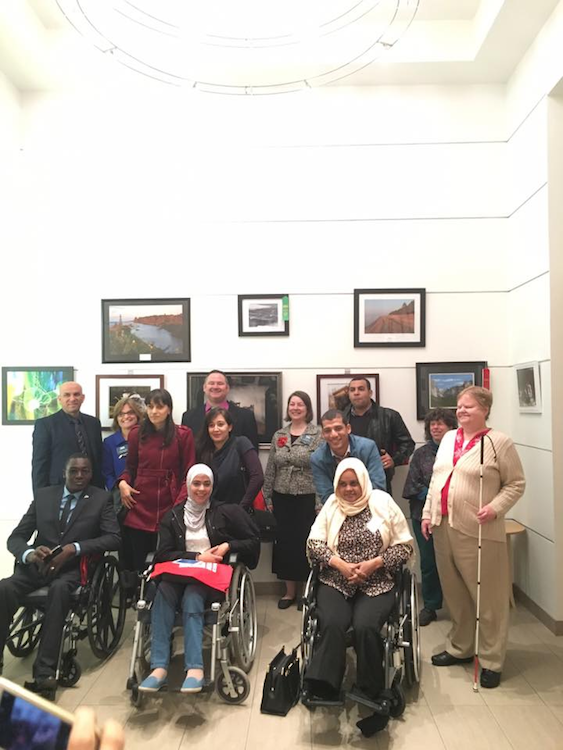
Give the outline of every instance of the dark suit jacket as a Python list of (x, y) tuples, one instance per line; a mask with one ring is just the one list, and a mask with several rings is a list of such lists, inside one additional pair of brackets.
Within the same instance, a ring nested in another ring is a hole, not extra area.
[[(36, 421), (33, 434), (32, 477), (32, 483), (34, 492), (43, 487), (62, 484), (65, 464), (69, 456), (80, 451), (74, 428), (64, 411), (60, 410), (54, 414)], [(80, 416), (86, 435), (93, 472), (92, 484), (103, 489), (104, 483), (101, 471), (102, 449), (101, 424), (97, 418), (81, 413)]]
[[(79, 542), (81, 556), (118, 550), (120, 546), (120, 532), (110, 493), (92, 486), (88, 487), (74, 509), (64, 533), (61, 537), (59, 526), (60, 509), (64, 486), (60, 485), (40, 489), (35, 493), (35, 497), (29, 508), (9, 537), (7, 543), (8, 549), (19, 563), (24, 552), (42, 545), (52, 548), (59, 545)], [(79, 565), (79, 557), (75, 557), (64, 569)], [(29, 540), (36, 531), (37, 535), (33, 545), (28, 544)]]
[[(237, 406), (234, 402), (228, 401), (229, 407), (229, 412), (233, 419), (233, 434), (236, 436), (246, 436), (258, 451), (258, 435), (256, 422), (253, 411), (250, 409)], [(182, 417), (182, 425), (190, 427), (196, 438), (204, 423), (205, 417), (205, 405), (201, 405), (190, 410), (184, 413)]]

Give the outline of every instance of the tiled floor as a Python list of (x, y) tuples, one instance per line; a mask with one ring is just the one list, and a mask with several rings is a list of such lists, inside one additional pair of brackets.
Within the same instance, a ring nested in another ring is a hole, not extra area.
[[(246, 703), (240, 706), (228, 706), (212, 694), (186, 697), (176, 693), (154, 698), (140, 711), (132, 707), (125, 687), (132, 644), (131, 619), (127, 636), (118, 652), (104, 664), (96, 664), (86, 644), (81, 644), (80, 659), (84, 674), (76, 687), (59, 691), (57, 702), (71, 710), (80, 705), (94, 706), (101, 721), (111, 716), (125, 724), (128, 748), (187, 750), (205, 744), (237, 750), (272, 750), (286, 747), (315, 749), (340, 746), (353, 748), (458, 750), (563, 749), (563, 637), (555, 637), (524, 608), (513, 609), (508, 656), (501, 688), (474, 693), (472, 689), (472, 666), (435, 669), (429, 662), (429, 655), (444, 648), (448, 622), (442, 619), (422, 630), (424, 668), (419, 695), (409, 694), (407, 709), (401, 719), (391, 721), (385, 731), (370, 739), (364, 739), (355, 726), (358, 715), (357, 705), (347, 705), (345, 710), (316, 709), (313, 713), (299, 704), (284, 718), (262, 715), (259, 710), (262, 684), (267, 665), (282, 644), (292, 646), (299, 640), (300, 614), (294, 609), (278, 611), (275, 597), (261, 597), (258, 604), (260, 632), (257, 660), (251, 673), (252, 691)], [(22, 684), (30, 672), (32, 658), (17, 660), (7, 654), (4, 675)]]

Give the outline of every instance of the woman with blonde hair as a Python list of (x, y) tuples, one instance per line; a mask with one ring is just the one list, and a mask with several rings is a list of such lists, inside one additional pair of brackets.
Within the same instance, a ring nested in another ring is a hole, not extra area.
[[(433, 656), (432, 663), (439, 668), (473, 661), (475, 642), (479, 526), (481, 528), (481, 560), (479, 637), (480, 685), (485, 688), (496, 688), (500, 683), (507, 643), (509, 620), (509, 576), (504, 516), (524, 493), (525, 479), (519, 456), (511, 439), (501, 432), (487, 427), (486, 423), (492, 404), (492, 393), (485, 388), (470, 386), (459, 393), (456, 412), (459, 428), (445, 434), (439, 447), (427, 498), (422, 514), (421, 530), (427, 540), (432, 533), (441, 586), (452, 623), (446, 650)], [(483, 474), (481, 495), (481, 469)]]

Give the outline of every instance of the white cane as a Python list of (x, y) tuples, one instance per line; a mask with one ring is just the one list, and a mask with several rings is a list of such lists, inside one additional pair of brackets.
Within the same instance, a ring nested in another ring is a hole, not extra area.
[[(479, 632), (480, 610), (481, 561), (482, 545), (482, 524), (478, 523), (478, 547), (477, 570), (477, 584), (476, 607), (475, 642), (474, 669), (474, 678), (473, 691), (478, 693), (479, 656)], [(480, 443), (480, 458), (479, 481), (479, 512), (482, 508), (483, 498), (483, 474), (484, 452), (484, 436), (481, 436)]]

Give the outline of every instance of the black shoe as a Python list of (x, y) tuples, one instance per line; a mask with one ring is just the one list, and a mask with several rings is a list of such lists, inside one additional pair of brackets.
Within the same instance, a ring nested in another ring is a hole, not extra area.
[(281, 598), (278, 602), (278, 609), (284, 610), (289, 608), (294, 602), (295, 604), (295, 598), (290, 599), (286, 598)]
[(31, 681), (26, 681), (23, 686), (28, 690), (49, 700), (54, 700), (56, 695), (57, 683), (55, 677), (46, 677), (48, 678), (38, 679)]
[(442, 667), (468, 663), (472, 662), (473, 657), (459, 658), (455, 657), (448, 652), (447, 651), (443, 651), (431, 657), (431, 661), (434, 666)]
[(495, 688), (500, 685), (501, 677), (501, 672), (497, 672), (489, 669), (482, 668), (481, 673), (480, 679), (480, 683), (481, 687), (486, 688)]
[(435, 610), (425, 607), (420, 610), (419, 617), (419, 625), (422, 627), (429, 625), (433, 621), (437, 620), (437, 614)]
[(297, 602), (297, 609), (298, 611), (302, 611), (303, 610), (304, 602), (303, 598), (299, 598)]
[(373, 715), (360, 720), (355, 724), (362, 733), (363, 736), (368, 738), (385, 729), (389, 721), (389, 715), (381, 715), (375, 712)]

